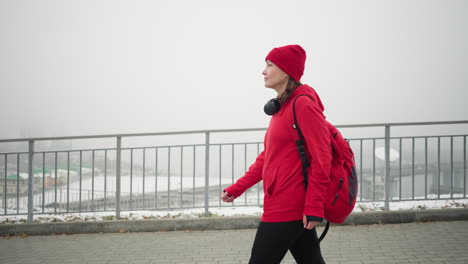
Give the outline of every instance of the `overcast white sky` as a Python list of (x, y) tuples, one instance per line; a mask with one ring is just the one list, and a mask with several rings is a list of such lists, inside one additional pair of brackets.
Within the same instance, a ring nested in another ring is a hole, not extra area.
[(303, 81), (316, 89), (325, 104), (327, 118), (335, 124), (468, 120), (466, 104), (468, 77), (468, 2), (461, 0), (430, 0), (296, 1), (255, 1), (247, 0), (229, 1), (211, 0), (133, 1), (113, 0), (47, 1), (1, 0), (0, 5), (0, 138), (53, 136), (237, 128), (266, 127), (270, 118), (263, 113), (263, 104), (275, 95), (274, 91), (264, 88), (262, 74), (265, 56), (273, 47), (296, 43), (303, 46), (308, 56)]

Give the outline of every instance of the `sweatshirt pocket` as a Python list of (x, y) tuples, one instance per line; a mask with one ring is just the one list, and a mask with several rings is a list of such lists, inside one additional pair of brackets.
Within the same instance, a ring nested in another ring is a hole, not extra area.
[(276, 185), (276, 181), (278, 169), (278, 167), (274, 167), (276, 168), (267, 169), (263, 174), (264, 176), (263, 181), (264, 187), (264, 191), (266, 195), (271, 196), (273, 193)]

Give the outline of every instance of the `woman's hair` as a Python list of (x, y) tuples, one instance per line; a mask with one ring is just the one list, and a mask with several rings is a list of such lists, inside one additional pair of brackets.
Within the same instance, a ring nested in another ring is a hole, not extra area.
[(282, 94), (278, 95), (277, 99), (278, 99), (281, 105), (286, 101), (296, 88), (302, 85), (301, 83), (296, 81), (290, 77), (289, 78), (285, 91)]

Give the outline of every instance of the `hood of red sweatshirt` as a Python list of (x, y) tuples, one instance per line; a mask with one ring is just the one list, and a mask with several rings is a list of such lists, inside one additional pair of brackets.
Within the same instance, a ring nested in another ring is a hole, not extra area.
[(320, 109), (321, 109), (322, 113), (325, 109), (325, 108), (319, 96), (315, 90), (311, 87), (309, 85), (303, 84), (294, 90), (293, 92), (284, 104), (286, 105), (287, 104), (292, 103), (293, 98), (298, 97), (296, 96), (304, 94), (309, 96), (314, 99)]

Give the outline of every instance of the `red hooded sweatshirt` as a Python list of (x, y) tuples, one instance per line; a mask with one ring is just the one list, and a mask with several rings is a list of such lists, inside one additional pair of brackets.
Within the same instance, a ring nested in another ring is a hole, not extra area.
[[(246, 173), (232, 185), (224, 190), (230, 195), (237, 197), (263, 179), (264, 197), (264, 206), (261, 221), (266, 222), (281, 222), (303, 220), (303, 215), (324, 218), (324, 212), (325, 196), (328, 188), (332, 157), (331, 138), (323, 112), (324, 107), (318, 95), (312, 87), (305, 85), (300, 85), (283, 104), (279, 112), (273, 115), (264, 138), (264, 149)], [(306, 142), (307, 155), (311, 165), (308, 169), (308, 190), (305, 190), (301, 159), (295, 142), (299, 139), (298, 133), (293, 126), (294, 121), (293, 112), (293, 102), (296, 97), (303, 94), (310, 96), (313, 100), (305, 96), (299, 97), (295, 103), (297, 120)]]

